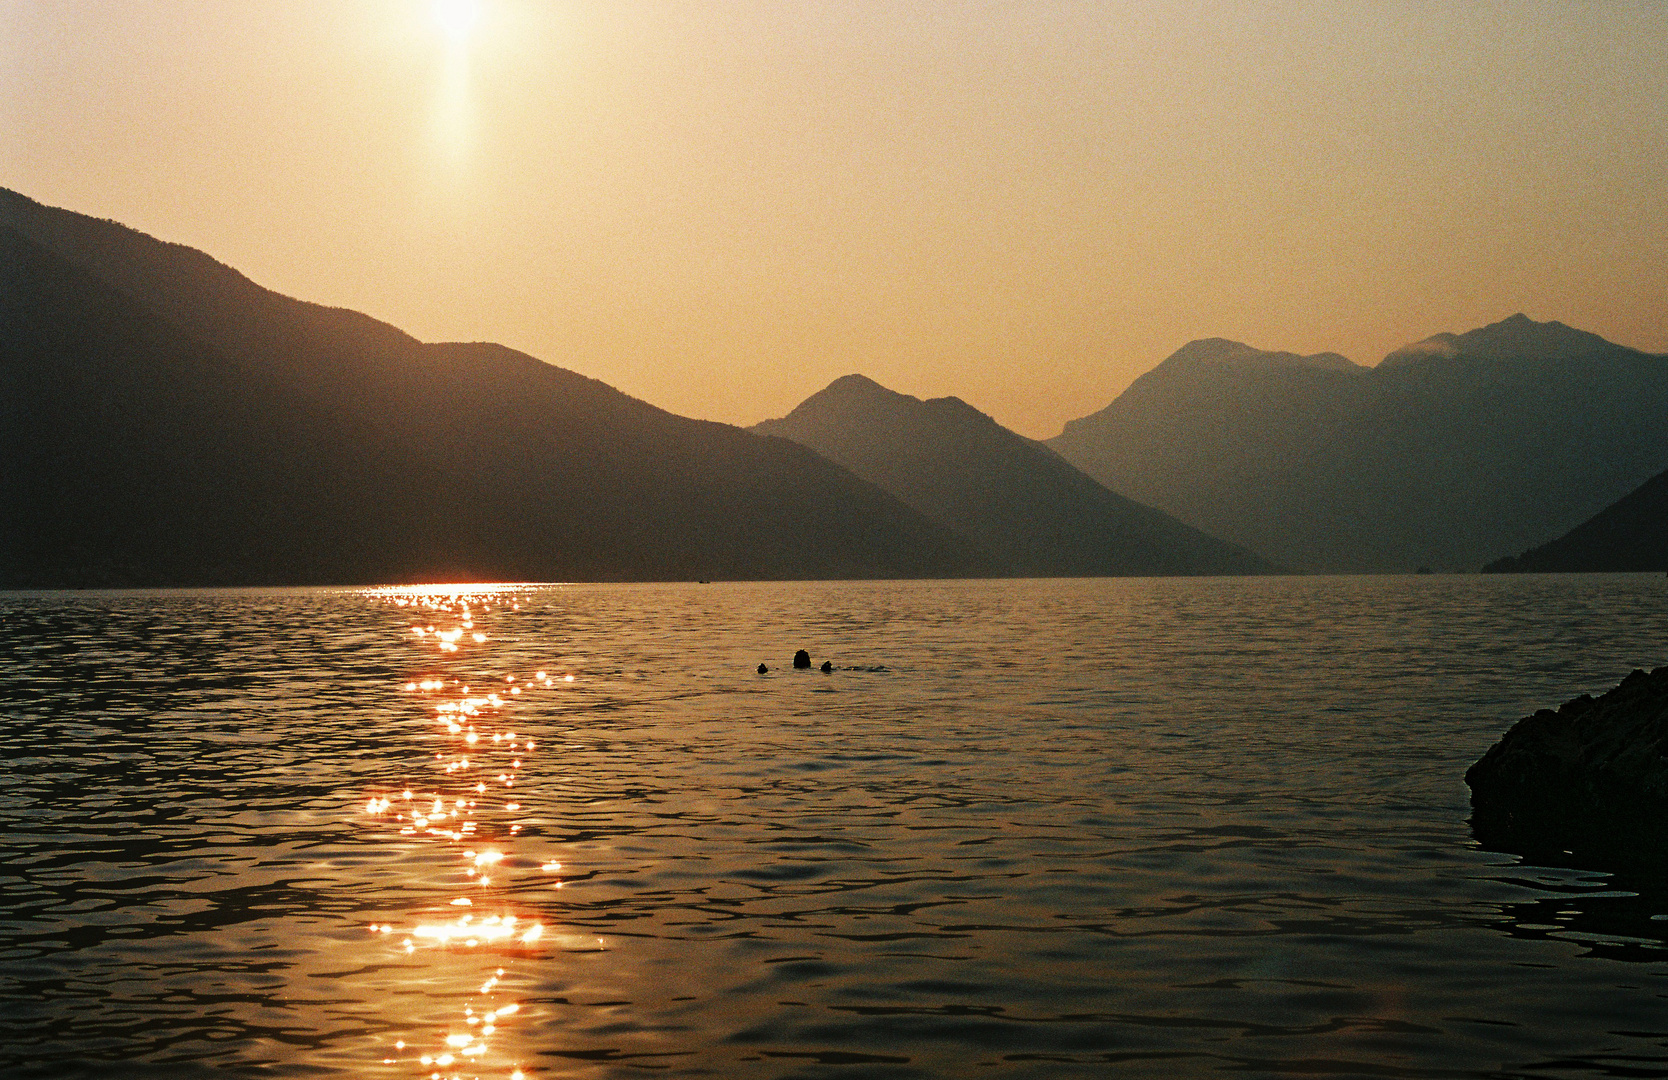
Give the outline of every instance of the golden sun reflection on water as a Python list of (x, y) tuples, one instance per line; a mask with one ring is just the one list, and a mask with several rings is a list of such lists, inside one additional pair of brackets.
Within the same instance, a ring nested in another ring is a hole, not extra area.
[[(370, 792), (358, 796), (363, 815), (392, 839), (436, 843), (455, 850), (455, 874), (444, 883), (461, 891), (442, 910), (416, 911), (399, 925), (378, 922), (369, 927), (377, 948), (390, 948), (410, 959), (426, 953), (436, 968), (478, 967), (474, 991), (461, 995), (445, 1028), (409, 1035), (394, 1042), (395, 1056), (381, 1059), (384, 1065), (408, 1065), (431, 1080), (527, 1079), (505, 1022), (521, 1014), (521, 1003), (509, 998), (505, 985), (516, 973), (509, 965), (543, 958), (537, 944), (547, 935), (541, 914), (518, 909), (508, 900), (516, 874), (531, 866), (545, 887), (561, 888), (560, 861), (517, 858), (511, 846), (526, 823), (509, 818), (523, 808), (517, 800), (485, 797), (491, 789), (510, 796), (539, 746), (507, 723), (507, 714), (524, 692), (548, 691), (575, 681), (572, 674), (555, 675), (546, 670), (464, 679), (435, 672), (401, 682), (401, 689), (430, 720), (440, 747), (429, 759), (432, 775), (425, 780), (412, 776), (399, 792)], [(369, 597), (410, 611), (409, 645), (455, 663), (460, 650), (489, 642), (491, 635), (476, 628), (476, 618), (520, 610), (515, 586), (404, 586), (366, 591)]]

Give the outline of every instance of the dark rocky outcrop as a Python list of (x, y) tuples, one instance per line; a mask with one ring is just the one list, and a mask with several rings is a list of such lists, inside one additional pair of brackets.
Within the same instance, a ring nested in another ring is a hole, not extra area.
[(1598, 699), (1585, 694), (1553, 710), (1541, 710), (1519, 721), (1465, 775), (1472, 790), (1473, 830), (1484, 846), (1520, 851), (1547, 848), (1597, 847), (1648, 854), (1664, 850), (1656, 843), (1668, 833), (1668, 665), (1647, 673), (1637, 670)]

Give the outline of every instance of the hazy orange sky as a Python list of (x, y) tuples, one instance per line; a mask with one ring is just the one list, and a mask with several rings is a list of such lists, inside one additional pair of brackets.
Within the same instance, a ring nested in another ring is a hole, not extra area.
[(1028, 436), (1051, 437), (1190, 339), (1221, 335), (1269, 349), (1337, 350), (1364, 364), (1435, 331), (1464, 331), (1522, 310), (1657, 352), (1668, 344), (1668, 3), (1443, 3), (698, 3), (481, 0), (473, 27), (448, 34), (429, 0), (55, 2), (0, 0), (0, 186), (202, 249), (284, 294), (365, 311), (428, 340), (498, 340), (683, 414), (747, 424), (783, 412), (836, 377), (856, 370), (919, 397), (955, 394)]

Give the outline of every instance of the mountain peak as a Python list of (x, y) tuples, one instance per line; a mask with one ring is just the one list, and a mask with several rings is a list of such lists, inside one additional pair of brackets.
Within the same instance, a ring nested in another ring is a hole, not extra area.
[(1562, 360), (1620, 355), (1639, 355), (1637, 351), (1611, 342), (1596, 334), (1575, 329), (1557, 321), (1538, 322), (1520, 312), (1498, 322), (1460, 334), (1440, 333), (1398, 349), (1386, 356), (1380, 367), (1390, 369), (1433, 359), (1456, 358), (1502, 360), (1529, 358), (1544, 360)]
[(1220, 337), (1212, 337), (1189, 341), (1162, 362), (1161, 366), (1173, 364), (1179, 366), (1224, 362), (1261, 355), (1261, 351), (1244, 343)]
[[(889, 389), (863, 375), (854, 373), (836, 379), (827, 386), (804, 400), (791, 411), (790, 417), (806, 417), (831, 412), (845, 415), (854, 411), (867, 414), (897, 415), (920, 403), (919, 399)], [(781, 421), (765, 421), (766, 426)]]
[(1207, 536), (1155, 510), (1130, 501), (1106, 489), (1043, 446), (1006, 429), (967, 402), (950, 396), (922, 400), (888, 389), (860, 375), (848, 375), (806, 399), (786, 417), (759, 423), (754, 432), (795, 440), (878, 487), (992, 555), (1001, 564), (1022, 575), (1067, 576), (1144, 573), (1265, 572), (1273, 568), (1258, 557)]
[(1359, 370), (1359, 365), (1332, 351), (1306, 356), (1290, 352), (1261, 350), (1243, 343), (1218, 337), (1190, 341), (1153, 369), (1172, 374), (1188, 374), (1215, 371), (1247, 372), (1299, 367), (1338, 371)]
[(833, 380), (826, 389), (843, 388), (877, 388), (884, 389), (874, 380), (860, 373), (852, 373)]
[(857, 394), (870, 395), (901, 396), (870, 378), (857, 372), (837, 378), (820, 392), (825, 393), (834, 393), (848, 395)]

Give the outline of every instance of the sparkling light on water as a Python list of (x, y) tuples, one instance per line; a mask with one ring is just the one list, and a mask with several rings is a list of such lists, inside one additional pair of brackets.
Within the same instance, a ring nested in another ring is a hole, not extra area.
[[(512, 910), (507, 898), (519, 863), (510, 847), (522, 825), (499, 817), (522, 809), (518, 801), (484, 806), (474, 796), (487, 793), (487, 782), (470, 775), (483, 772), (504, 789), (514, 788), (536, 746), (506, 725), (507, 711), (524, 687), (551, 690), (555, 682), (542, 670), (527, 676), (502, 675), (509, 698), (496, 690), (477, 692), (471, 686), (494, 679), (484, 673), (466, 683), (433, 674), (403, 682), (402, 691), (415, 697), (414, 706), (432, 718), (440, 749), (431, 756), (436, 775), (403, 788), (398, 795), (373, 792), (367, 796), (362, 809), (394, 838), (416, 838), (457, 848), (462, 882), (476, 890), (473, 895), (454, 897), (448, 906), (465, 912), (445, 919), (413, 912), (399, 941), (387, 946), (408, 957), (428, 949), (438, 966), (480, 965), (479, 989), (458, 1001), (454, 1020), (443, 1030), (396, 1040), (401, 1057), (381, 1059), (388, 1064), (408, 1063), (433, 1078), (447, 1075), (427, 1070), (467, 1066), (470, 1076), (527, 1077), (501, 1023), (520, 1012), (520, 1003), (505, 999), (500, 984), (514, 969), (499, 965), (541, 959), (534, 948), (546, 932), (541, 916)], [(476, 629), (475, 609), (490, 613), (489, 599), (503, 593), (404, 588), (373, 591), (379, 600), (422, 613), (422, 622), (410, 626), (410, 645), (450, 658), (466, 646), (486, 644), (491, 636)], [(530, 860), (542, 876), (560, 870), (560, 862)], [(395, 933), (392, 924), (371, 925), (378, 938)], [(475, 914), (478, 905), (496, 909), (490, 914)], [(490, 846), (479, 845), (485, 837), (495, 837)], [(513, 597), (509, 612), (520, 610)]]
[[(633, 1075), (982, 1077), (1280, 1075), (1521, 1076), (1668, 1073), (1660, 1022), (1668, 988), (1668, 888), (1660, 879), (1483, 850), (1469, 832), (1464, 771), (1515, 718), (1668, 660), (1668, 582), (1661, 578), (1429, 577), (1422, 578), (842, 583), (238, 591), (0, 596), (0, 896), (0, 1076), (156, 1080), (215, 1075), (410, 1080), (612, 1080)], [(838, 674), (792, 673), (783, 660), (800, 644), (836, 660)]]

